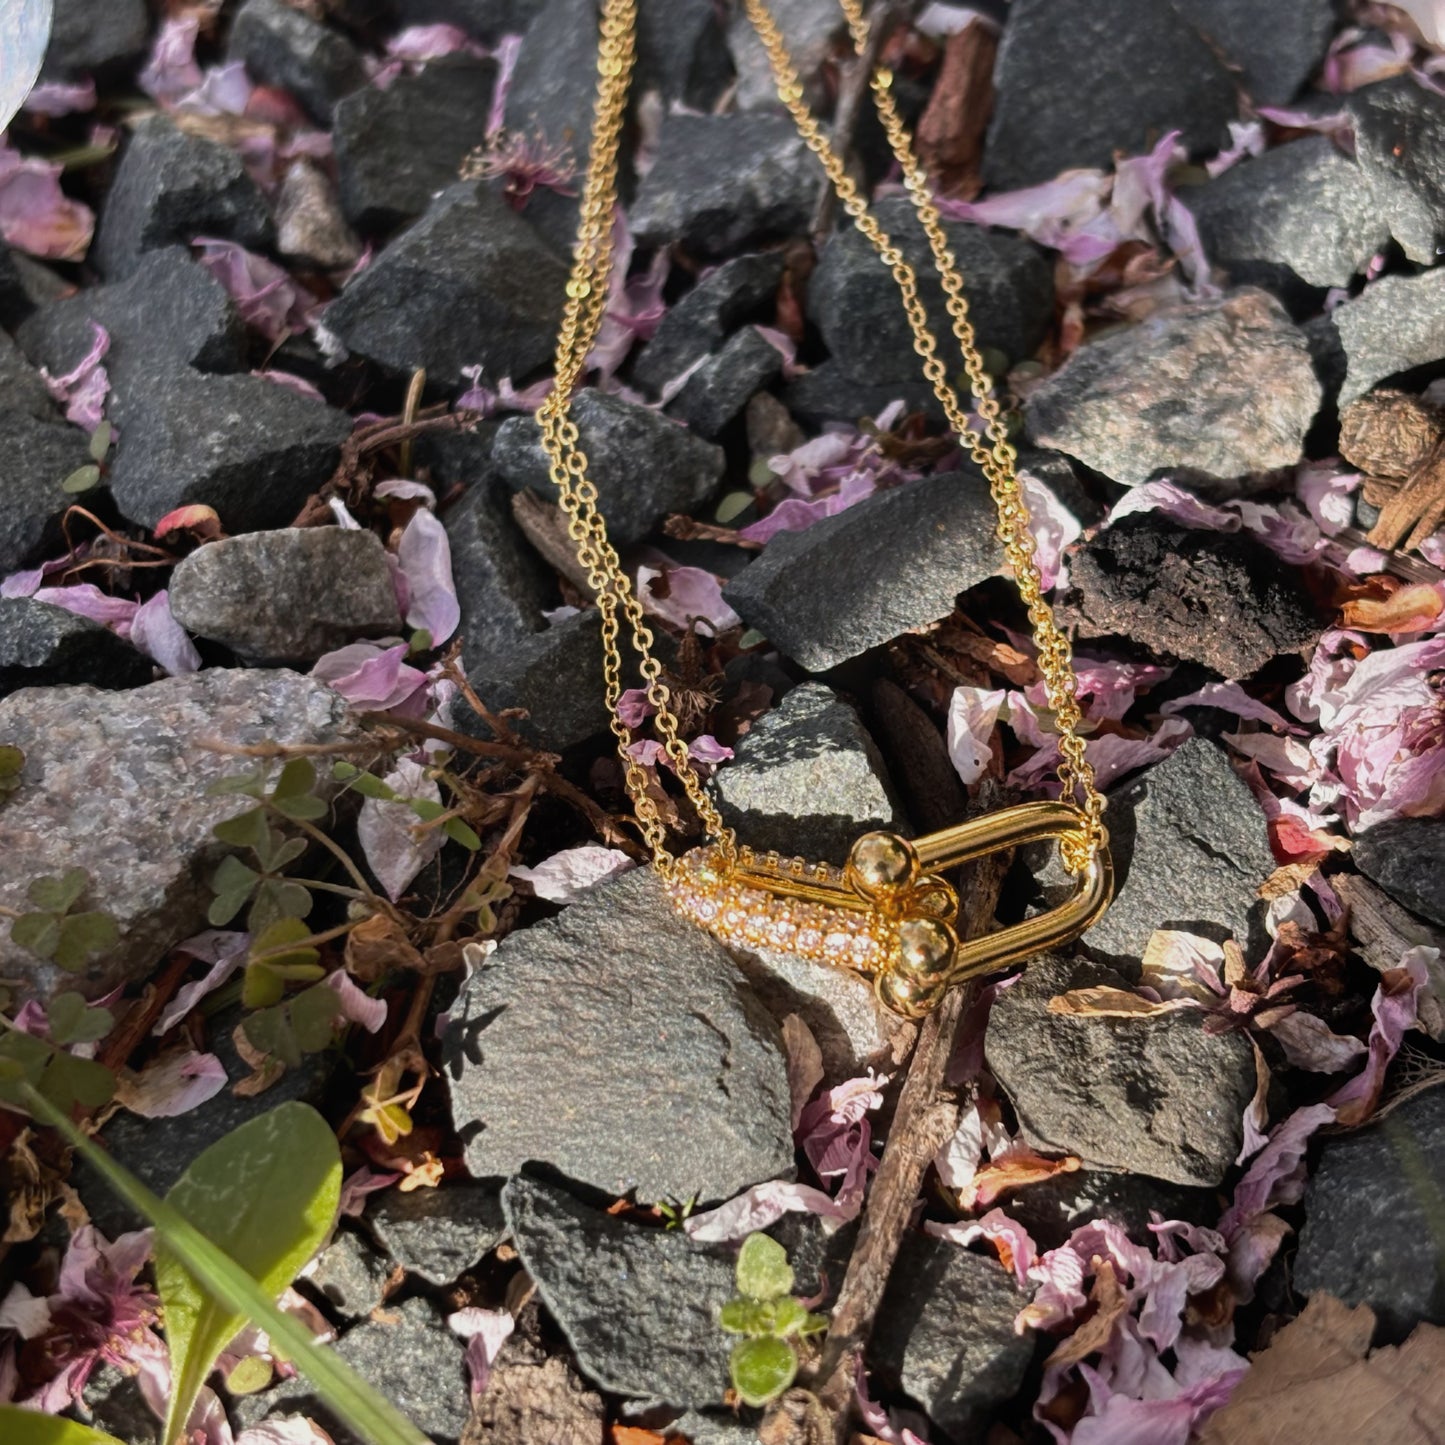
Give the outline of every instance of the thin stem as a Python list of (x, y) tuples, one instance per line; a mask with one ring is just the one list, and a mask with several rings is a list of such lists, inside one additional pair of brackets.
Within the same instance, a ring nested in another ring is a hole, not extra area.
[(253, 952), (248, 955), (247, 963), (264, 962), (271, 958), (285, 956), (300, 948), (328, 942), (345, 935), (357, 928), (363, 920), (353, 920), (326, 930), (262, 950)]

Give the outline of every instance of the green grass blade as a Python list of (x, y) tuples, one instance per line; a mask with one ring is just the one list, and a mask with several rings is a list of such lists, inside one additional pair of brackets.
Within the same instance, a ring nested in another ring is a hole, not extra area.
[(6, 1445), (122, 1445), (115, 1437), (79, 1423), (35, 1410), (0, 1405), (0, 1440)]
[(254, 1323), (263, 1327), (280, 1352), (311, 1382), (319, 1398), (347, 1427), (371, 1445), (432, 1445), (428, 1438), (362, 1377), (333, 1353), (317, 1345), (305, 1325), (278, 1308), (257, 1282), (177, 1211), (154, 1194), (27, 1084), (19, 1090), (26, 1108), (40, 1121), (57, 1129), (123, 1201), (151, 1222), (164, 1244), (201, 1285), (217, 1299), (244, 1312)]

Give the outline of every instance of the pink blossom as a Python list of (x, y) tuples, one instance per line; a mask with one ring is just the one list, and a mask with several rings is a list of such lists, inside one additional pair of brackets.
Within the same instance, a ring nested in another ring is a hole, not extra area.
[(368, 1033), (375, 1034), (385, 1025), (389, 1011), (384, 1000), (372, 997), (359, 987), (343, 968), (328, 974), (325, 983), (338, 996), (341, 1017), (350, 1022), (361, 1025)]
[(249, 950), (250, 938), (249, 933), (223, 930), (209, 930), (175, 945), (177, 950), (212, 965), (204, 977), (181, 987), (162, 1013), (153, 1030), (156, 1035), (166, 1034), (177, 1024), (207, 995), (223, 985), (243, 963)]
[(820, 1218), (825, 1232), (831, 1232), (858, 1215), (862, 1201), (835, 1199), (823, 1191), (811, 1186), (773, 1179), (753, 1186), (730, 1201), (710, 1211), (690, 1216), (683, 1227), (688, 1236), (697, 1243), (723, 1243), (732, 1242), (769, 1227), (787, 1212), (810, 1213)]
[(213, 1097), (227, 1086), (229, 1081), (224, 1065), (216, 1055), (183, 1048), (153, 1061), (138, 1075), (122, 1078), (117, 1094), (119, 1101), (131, 1112), (143, 1118), (168, 1118), (183, 1115)]
[(1008, 693), (1003, 689), (988, 689), (966, 685), (956, 687), (950, 700), (946, 733), (948, 754), (961, 780), (967, 785), (977, 782), (986, 769), (993, 755), (989, 741)]
[(194, 49), (199, 30), (199, 17), (194, 12), (167, 18), (157, 33), (149, 59), (137, 78), (142, 90), (163, 105), (174, 103), (201, 84), (202, 73), (194, 58)]
[(714, 767), (733, 758), (735, 750), (722, 744), (710, 734), (702, 734), (688, 742), (688, 752), (690, 761), (705, 769)]
[(1366, 1046), (1359, 1039), (1334, 1033), (1324, 1021), (1315, 1015), (1303, 1012), (1294, 1012), (1271, 1022), (1267, 1029), (1280, 1044), (1289, 1063), (1298, 1068), (1324, 1073), (1340, 1072), (1367, 1052)]
[(1307, 463), (1299, 468), (1296, 478), (1296, 494), (1324, 535), (1332, 536), (1354, 523), (1354, 495), (1360, 484), (1360, 477), (1356, 473), (1340, 471), (1337, 466), (1325, 463)]
[(122, 636), (128, 636), (131, 623), (139, 606), (136, 602), (103, 593), (94, 583), (75, 583), (60, 587), (43, 587), (31, 594), (36, 601), (46, 602), (110, 628)]
[(325, 401), (324, 396), (314, 384), (301, 377), (288, 372), (268, 368), (252, 371), (251, 375), (271, 382), (306, 398), (318, 401)]
[(594, 347), (587, 360), (587, 369), (596, 372), (601, 382), (609, 382), (627, 357), (636, 341), (650, 339), (666, 311), (662, 296), (672, 261), (667, 248), (659, 248), (644, 272), (628, 280), (634, 245), (623, 208), (615, 208), (613, 226), (613, 261), (607, 305)]
[(1328, 51), (1320, 77), (1321, 87), (1334, 94), (1343, 94), (1402, 73), (1410, 67), (1414, 47), (1410, 37), (1398, 31), (1390, 35), (1388, 47), (1364, 39), (1364, 31), (1356, 27), (1347, 27), (1336, 36)]
[(374, 1171), (368, 1166), (362, 1165), (343, 1180), (338, 1211), (342, 1216), (357, 1217), (364, 1211), (366, 1197), (373, 1193), (386, 1189), (403, 1177), (399, 1172), (386, 1173)]
[(1401, 958), (1399, 968), (1400, 978), (1382, 981), (1377, 988), (1372, 1003), (1373, 1024), (1367, 1047), (1368, 1057), (1366, 1067), (1328, 1098), (1328, 1103), (1336, 1110), (1341, 1122), (1353, 1124), (1360, 1122), (1372, 1113), (1383, 1086), (1385, 1071), (1399, 1049), (1406, 1031), (1416, 1024), (1420, 995), (1429, 983), (1429, 965), (1439, 959), (1438, 950), (1423, 945), (1408, 949)]
[(388, 711), (407, 703), (427, 684), (425, 674), (403, 662), (408, 650), (405, 642), (389, 646), (371, 642), (357, 642), (323, 655), (312, 668), (311, 674), (341, 694), (352, 706), (363, 710)]
[(406, 613), (407, 625), (428, 631), (433, 646), (439, 646), (451, 638), (460, 622), (460, 610), (453, 579), (449, 538), (443, 525), (431, 511), (418, 507), (403, 533), (397, 548), (397, 560), (406, 578), (410, 598)]
[(820, 1180), (839, 1179), (834, 1201), (846, 1208), (861, 1207), (868, 1179), (878, 1164), (871, 1150), (872, 1134), (868, 1114), (881, 1106), (886, 1077), (875, 1077), (871, 1071), (865, 1076), (843, 1082), (805, 1107), (797, 1131), (799, 1144)]
[(199, 261), (220, 283), (234, 301), (244, 322), (254, 327), (271, 342), (279, 342), (291, 334), (305, 331), (312, 325), (318, 306), (317, 298), (279, 266), (232, 241), (198, 236), (192, 243), (200, 250)]
[[(357, 835), (367, 864), (392, 902), (397, 900), (424, 866), (437, 856), (446, 840), (440, 827), (422, 827), (422, 820), (405, 802), (366, 797), (357, 816)], [(440, 788), (425, 766), (409, 758), (402, 758), (383, 780), (400, 799), (418, 799), (440, 804)]]
[(434, 509), (437, 501), (435, 493), (432, 488), (422, 483), (409, 479), (392, 479), (379, 483), (373, 490), (373, 496), (379, 498), (394, 498), (398, 500), (415, 500), (421, 502), (427, 509)]
[(1302, 1197), (1304, 1184), (1304, 1159), (1309, 1140), (1318, 1128), (1335, 1120), (1335, 1110), (1329, 1104), (1317, 1104), (1297, 1110), (1271, 1131), (1267, 1144), (1255, 1158), (1236, 1188), (1233, 1201), (1219, 1221), (1219, 1232), (1232, 1245), (1245, 1226), (1275, 1205), (1296, 1203)]
[(835, 491), (813, 499), (789, 497), (779, 503), (764, 517), (739, 530), (739, 536), (750, 541), (767, 542), (780, 532), (804, 530), (818, 521), (841, 512), (874, 494), (878, 487), (876, 474), (865, 470), (856, 470), (848, 474)]
[(695, 621), (702, 621), (716, 635), (741, 626), (741, 619), (723, 599), (720, 578), (700, 568), (667, 564), (661, 567), (641, 566), (637, 572), (637, 593), (646, 611), (681, 629), (690, 630)]
[(1090, 1387), (1091, 1414), (1078, 1422), (1072, 1434), (1072, 1445), (1186, 1445), (1208, 1416), (1227, 1402), (1246, 1369), (1242, 1367), (1195, 1384), (1167, 1397), (1138, 1399), (1112, 1391), (1101, 1374), (1084, 1364), (1079, 1370)]
[(529, 883), (536, 897), (559, 904), (570, 904), (588, 889), (636, 868), (635, 860), (619, 850), (592, 844), (562, 850), (533, 867), (513, 866), (508, 875)]
[(161, 589), (136, 609), (131, 619), (130, 641), (171, 676), (187, 675), (200, 669), (201, 658), (189, 636), (174, 617), (169, 604), (168, 589)]
[(1035, 560), (1039, 568), (1042, 586), (1047, 591), (1062, 583), (1067, 583), (1067, 569), (1064, 562), (1064, 550), (1082, 535), (1083, 528), (1080, 522), (1047, 485), (1026, 469), (1021, 469), (1018, 478), (1024, 501), (1027, 507), (1035, 546)]
[(24, 102), (23, 109), (32, 114), (38, 114), (53, 118), (90, 111), (95, 108), (97, 97), (94, 79), (87, 77), (79, 81), (51, 81), (39, 83), (32, 87)]
[[(260, 1423), (246, 1428), (235, 1440), (235, 1445), (335, 1445), (332, 1437), (307, 1417), (299, 1415), (273, 1415)], [(216, 1445), (226, 1445), (223, 1440)]]
[(929, 1221), (924, 1226), (927, 1233), (963, 1247), (981, 1238), (1000, 1247), (1008, 1265), (1013, 1271), (1020, 1288), (1026, 1288), (1038, 1254), (1035, 1243), (1026, 1229), (998, 1208), (994, 1208), (977, 1220), (945, 1224)]
[(1238, 531), (1241, 525), (1238, 514), (1206, 503), (1189, 491), (1167, 480), (1155, 480), (1133, 487), (1114, 504), (1104, 522), (1106, 527), (1135, 512), (1158, 510), (1186, 526), (1199, 529), (1227, 531)]
[(63, 557), (48, 560), (36, 567), (9, 574), (0, 580), (0, 598), (32, 597), (41, 586), (45, 577), (55, 572), (67, 569), (83, 558), (89, 547), (83, 543), (79, 548)]
[(86, 206), (65, 196), (60, 185), (61, 165), (40, 160), (23, 158), (0, 137), (0, 240), (34, 257), (53, 260), (79, 260), (84, 257), (93, 235), (94, 215)]
[(1261, 721), (1287, 732), (1299, 733), (1304, 731), (1291, 723), (1281, 714), (1261, 701), (1250, 696), (1239, 683), (1231, 681), (1205, 683), (1192, 693), (1164, 702), (1159, 710), (1162, 715), (1173, 716), (1190, 707), (1203, 706), (1228, 711), (1243, 720)]
[(470, 1379), (470, 1397), (474, 1401), (484, 1393), (489, 1382), (491, 1369), (503, 1345), (513, 1332), (515, 1320), (509, 1312), (469, 1307), (447, 1316), (448, 1327), (468, 1343), (465, 1357)]
[(639, 728), (655, 711), (644, 689), (631, 688), (623, 691), (618, 703), (617, 712), (620, 719), (630, 729)]
[(485, 47), (474, 41), (459, 27), (444, 23), (408, 26), (385, 42), (385, 51), (388, 56), (419, 64), (456, 53), (485, 58), (489, 53)]

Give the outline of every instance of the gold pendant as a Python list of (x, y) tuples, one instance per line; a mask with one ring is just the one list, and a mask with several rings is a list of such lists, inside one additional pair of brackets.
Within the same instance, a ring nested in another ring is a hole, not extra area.
[(676, 910), (727, 944), (785, 951), (871, 976), (879, 1001), (903, 1016), (918, 1019), (937, 1005), (949, 987), (1070, 942), (1089, 927), (1110, 904), (1114, 874), (1106, 843), (1094, 848), (1085, 867), (1074, 875), (1074, 891), (1061, 905), (997, 932), (963, 942), (957, 937), (958, 896), (940, 874), (965, 862), (1005, 848), (1087, 835), (1086, 815), (1069, 803), (1037, 801), (1014, 806), (911, 841), (885, 831), (865, 834), (855, 842), (845, 868), (741, 848), (730, 865), (714, 847), (696, 849), (681, 858), (667, 887)]

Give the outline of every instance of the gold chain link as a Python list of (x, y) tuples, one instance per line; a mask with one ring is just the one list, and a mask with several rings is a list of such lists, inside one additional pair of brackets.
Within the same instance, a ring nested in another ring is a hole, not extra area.
[[(1058, 773), (1065, 799), (1079, 802), (1088, 824), (1085, 834), (1065, 840), (1061, 850), (1070, 872), (1081, 872), (1107, 838), (1102, 821), (1104, 802), (1085, 752), (1071, 651), (1043, 594), (1027, 506), (1016, 475), (1016, 458), (972, 326), (962, 280), (927, 181), (892, 96), (892, 71), (878, 66), (870, 79), (878, 111), (941, 279), (947, 309), (984, 432), (976, 430), (947, 375), (920, 296), (916, 272), (870, 211), (862, 194), (804, 102), (804, 91), (780, 30), (763, 0), (743, 0), (768, 56), (778, 93), (808, 148), (817, 156), (843, 207), (895, 277), (923, 370), (951, 425), (988, 481), (998, 517), (998, 534), (1029, 617), (1059, 741)], [(610, 273), (619, 145), (635, 52), (636, 0), (604, 0), (599, 39), (596, 115), (574, 258), (557, 346), (554, 389), (536, 415), (571, 537), (597, 599), (602, 627), (606, 697), (630, 795), (659, 872), (671, 877), (674, 861), (666, 846), (666, 830), (642, 769), (628, 752), (633, 736), (616, 711), (622, 690), (621, 619), (626, 621), (662, 746), (709, 835), (729, 861), (735, 856), (736, 843), (691, 765), (638, 599), (607, 534), (569, 407), (605, 313)], [(866, 50), (869, 30), (860, 0), (841, 0), (857, 54)]]

